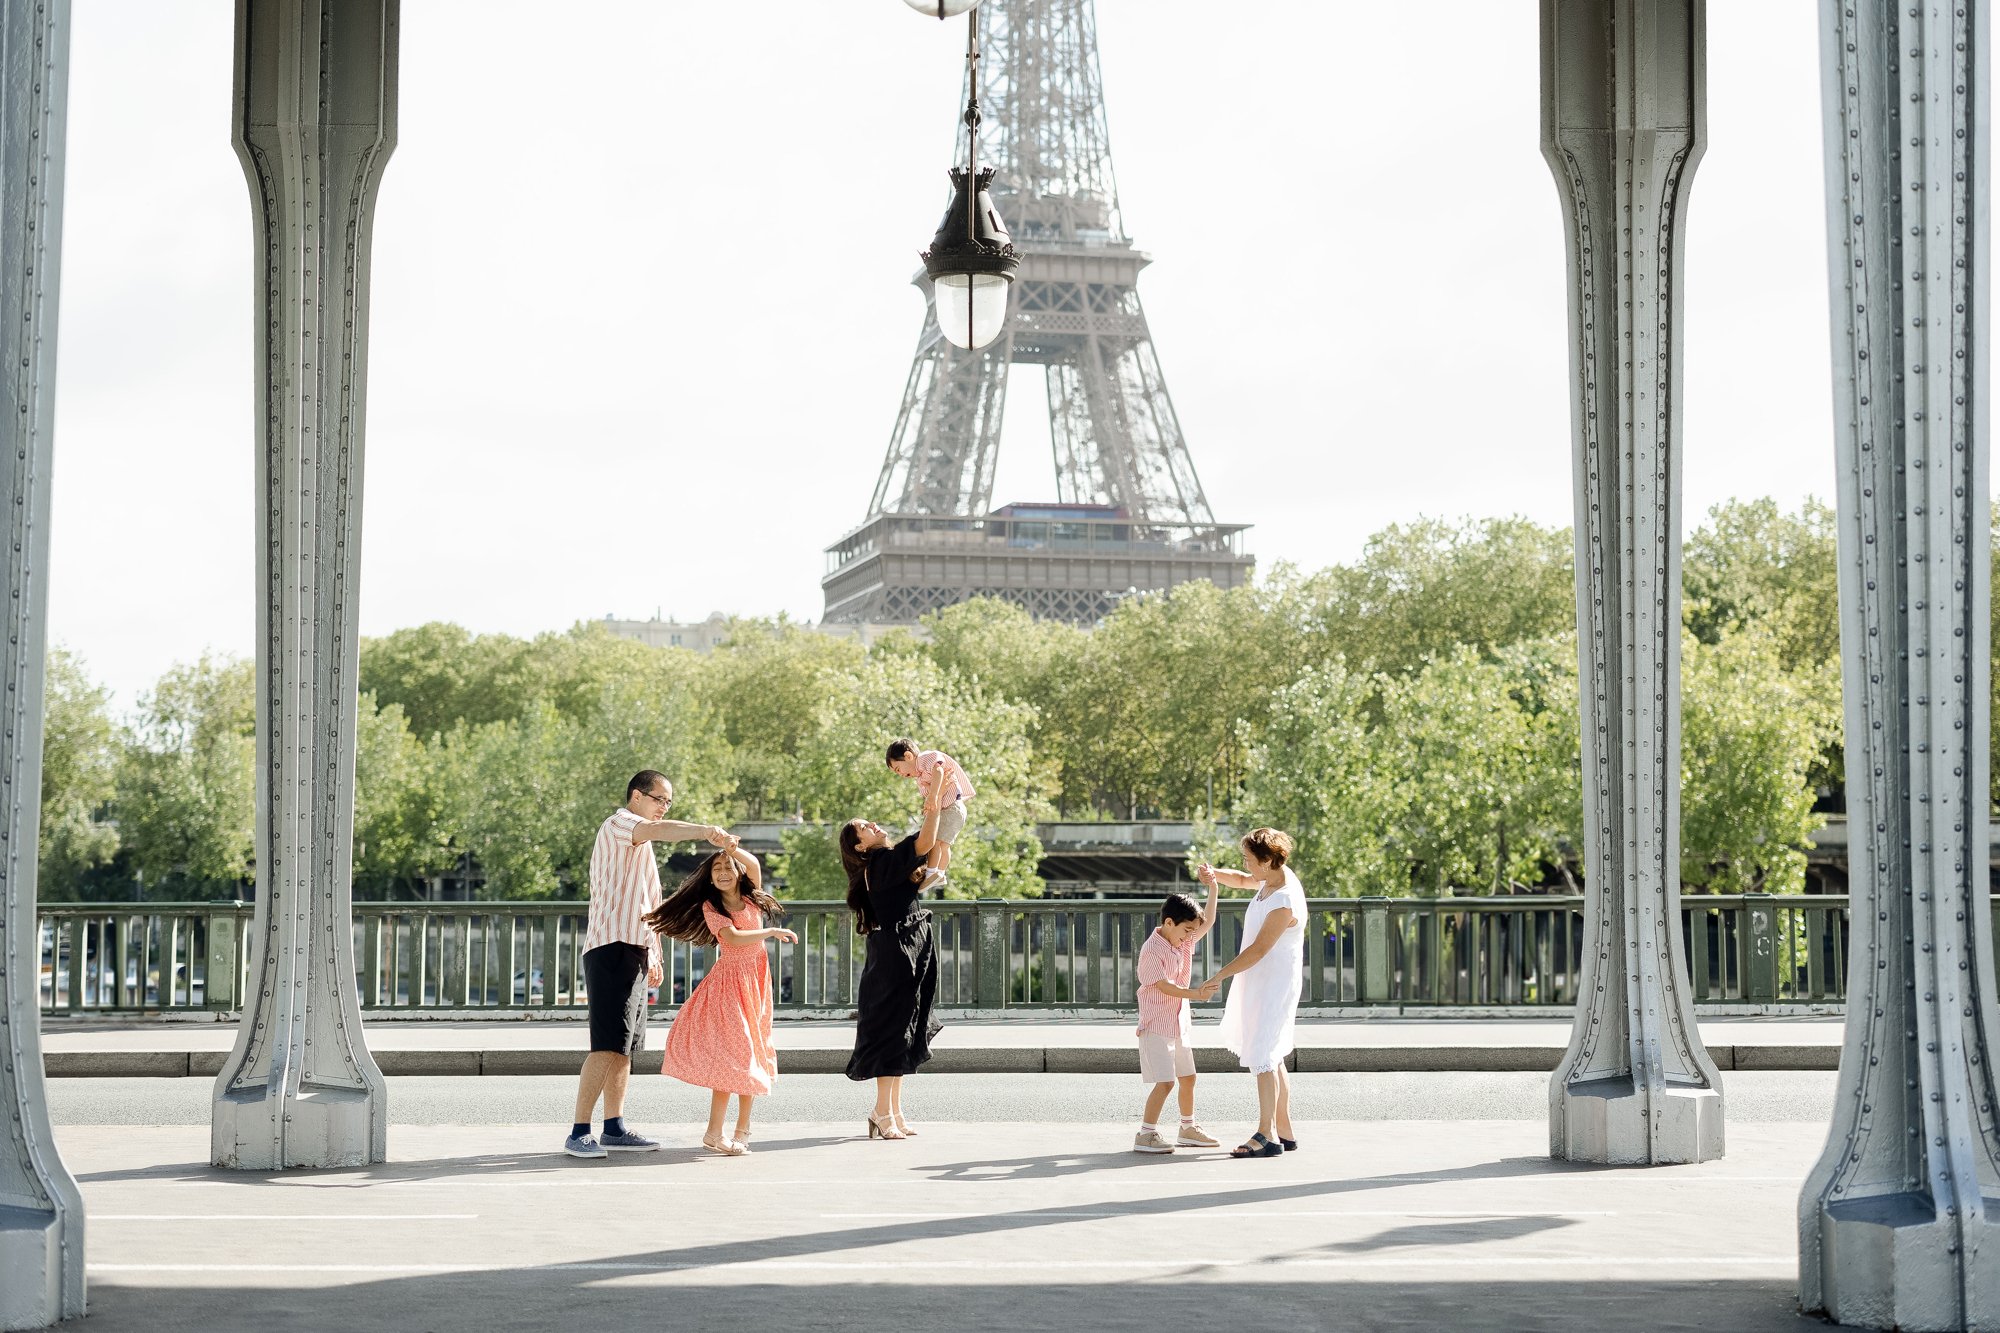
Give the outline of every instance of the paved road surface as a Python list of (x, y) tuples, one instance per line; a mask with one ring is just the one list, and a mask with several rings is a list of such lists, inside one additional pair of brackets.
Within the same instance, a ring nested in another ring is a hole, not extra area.
[[(1302, 1118), (1344, 1121), (1491, 1119), (1540, 1121), (1546, 1117), (1548, 1077), (1538, 1073), (1307, 1074), (1294, 1076), (1295, 1113)], [(1139, 1110), (1144, 1091), (1135, 1075), (1067, 1074), (923, 1074), (906, 1084), (907, 1113), (945, 1121), (1082, 1123), (1123, 1129)], [(399, 1077), (390, 1079), (392, 1124), (567, 1124), (575, 1091), (574, 1076), (509, 1077)], [(212, 1079), (52, 1079), (47, 1086), (53, 1116), (59, 1124), (209, 1124)], [(1729, 1122), (1807, 1121), (1823, 1126), (1830, 1117), (1836, 1073), (1818, 1072), (1738, 1072), (1723, 1077)], [(775, 1121), (860, 1121), (873, 1095), (838, 1075), (781, 1074), (773, 1095), (760, 1105), (759, 1115)], [(633, 1079), (628, 1106), (635, 1122), (655, 1127), (698, 1123), (706, 1117), (707, 1093), (667, 1078)], [(1255, 1087), (1247, 1074), (1202, 1075), (1198, 1081), (1198, 1110), (1220, 1124), (1255, 1120)]]
[(773, 1123), (750, 1158), (718, 1160), (678, 1142), (670, 1151), (582, 1163), (551, 1154), (544, 1126), (395, 1126), (391, 1163), (369, 1168), (270, 1176), (210, 1169), (201, 1126), (64, 1128), (59, 1137), (90, 1205), (91, 1333), (206, 1329), (369, 1330), (898, 1330), (1599, 1329), (1789, 1330), (1825, 1327), (1794, 1315), (1794, 1197), (1820, 1137), (1796, 1124), (1730, 1123), (1731, 1156), (1699, 1167), (1611, 1170), (1550, 1163), (1540, 1122), (1299, 1122), (1300, 1153), (1243, 1163), (1216, 1154), (1134, 1157), (1124, 1125), (934, 1120), (917, 1140), (867, 1143), (842, 1121)]

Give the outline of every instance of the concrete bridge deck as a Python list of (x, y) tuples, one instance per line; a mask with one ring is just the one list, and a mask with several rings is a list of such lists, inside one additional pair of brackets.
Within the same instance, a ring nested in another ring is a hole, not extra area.
[[(830, 1122), (823, 1092), (856, 1098), (846, 1080), (804, 1075), (821, 1107), (815, 1119), (770, 1119), (746, 1159), (706, 1157), (679, 1131), (664, 1152), (580, 1163), (555, 1154), (547, 1125), (394, 1124), (384, 1165), (273, 1176), (211, 1169), (204, 1126), (60, 1127), (57, 1136), (90, 1206), (90, 1328), (107, 1333), (250, 1328), (536, 1331), (552, 1328), (828, 1329), (1603, 1329), (1616, 1311), (1650, 1329), (1779, 1330), (1826, 1327), (1794, 1313), (1797, 1189), (1822, 1139), (1819, 1125), (1732, 1122), (1727, 1159), (1696, 1166), (1609, 1170), (1550, 1162), (1538, 1119), (1298, 1120), (1302, 1151), (1273, 1161), (1231, 1161), (1218, 1152), (1142, 1158), (1128, 1152), (1131, 1115), (1081, 1124), (1059, 1098), (1028, 1123), (936, 1116), (946, 1086), (1006, 1083), (980, 1075), (915, 1079), (908, 1102), (933, 1112), (916, 1140), (865, 1142), (855, 1116)], [(1371, 1076), (1302, 1075), (1309, 1099), (1337, 1081)], [(1132, 1101), (1126, 1080), (1060, 1078), (1047, 1083), (1115, 1084)], [(492, 1105), (483, 1098), (448, 1112), (464, 1120)], [(61, 1091), (97, 1095), (109, 1086), (75, 1081)], [(444, 1079), (427, 1081), (472, 1094), (483, 1085)], [(1210, 1117), (1217, 1135), (1243, 1130)]]
[[(1300, 1021), (1295, 1068), (1303, 1072), (1548, 1071), (1554, 1068), (1571, 1032), (1567, 1013), (1543, 1018), (1465, 1020), (1368, 1017)], [(412, 1076), (573, 1074), (588, 1041), (584, 1023), (569, 1020), (429, 1021), (404, 1019), (366, 1023), (367, 1044), (386, 1074)], [(1047, 1021), (955, 1019), (946, 1014), (931, 1073), (1137, 1073), (1131, 1019)], [(235, 1039), (235, 1024), (43, 1019), (44, 1068), (53, 1077), (213, 1077)], [(1700, 1032), (1720, 1070), (1831, 1070), (1837, 1067), (1843, 1028), (1838, 1016), (1703, 1018)], [(802, 1074), (841, 1072), (852, 1043), (851, 1022), (796, 1020), (777, 1025), (781, 1070)], [(1217, 1073), (1237, 1070), (1235, 1057), (1220, 1046), (1214, 1018), (1203, 1018), (1194, 1027), (1199, 1069)], [(634, 1058), (635, 1072), (657, 1075), (668, 1022), (660, 1019), (649, 1030), (648, 1055)]]

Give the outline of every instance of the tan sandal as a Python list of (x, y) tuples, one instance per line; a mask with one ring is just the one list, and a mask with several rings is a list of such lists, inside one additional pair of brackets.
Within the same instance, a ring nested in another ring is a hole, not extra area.
[(749, 1154), (751, 1150), (749, 1142), (753, 1132), (740, 1128), (735, 1135), (733, 1141), (741, 1154)]
[(893, 1117), (889, 1117), (886, 1124), (870, 1112), (866, 1118), (869, 1139), (902, 1139), (906, 1135), (897, 1128)]
[(716, 1154), (726, 1156), (744, 1155), (747, 1150), (734, 1140), (704, 1135), (701, 1141), (704, 1147)]

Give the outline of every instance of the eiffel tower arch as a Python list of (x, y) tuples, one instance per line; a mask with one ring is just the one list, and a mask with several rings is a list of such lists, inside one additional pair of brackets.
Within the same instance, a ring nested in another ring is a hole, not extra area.
[[(900, 623), (981, 594), (1013, 601), (1039, 617), (1090, 625), (1110, 612), (1120, 596), (1203, 578), (1228, 588), (1248, 582), (1255, 561), (1242, 550), (1245, 525), (1216, 523), (1168, 393), (1136, 284), (1150, 257), (1134, 248), (1121, 219), (1108, 142), (1092, 0), (985, 0), (981, 101), (987, 113), (983, 163), (996, 169), (992, 195), (1022, 256), (1002, 337), (982, 350), (961, 350), (943, 339), (930, 301), (887, 453), (864, 522), (829, 548), (824, 587), (826, 621)], [(1010, 374), (1026, 364), (1045, 371), (1057, 493), (1053, 502), (993, 505), (994, 476)]]

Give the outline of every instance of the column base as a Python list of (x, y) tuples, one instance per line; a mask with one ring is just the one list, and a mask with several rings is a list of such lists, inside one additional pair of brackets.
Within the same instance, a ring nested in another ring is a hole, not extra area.
[(1986, 1218), (1966, 1223), (1965, 1304), (1961, 1312), (1961, 1269), (1953, 1226), (1940, 1218), (1928, 1196), (1904, 1194), (1824, 1204), (1819, 1215), (1822, 1313), (1839, 1324), (1902, 1330), (1906, 1333), (2000, 1327), (2000, 1264), (1989, 1259), (2000, 1252), (2000, 1199), (1986, 1199)]
[(353, 1088), (307, 1088), (291, 1098), (266, 1096), (265, 1090), (254, 1088), (217, 1097), (212, 1109), (211, 1160), (218, 1167), (249, 1170), (358, 1166), (383, 1162), (386, 1157), (386, 1100)]
[(40, 1329), (85, 1312), (81, 1307), (70, 1311), (63, 1308), (64, 1281), (60, 1223), (54, 1213), (24, 1208), (0, 1207), (0, 1274), (5, 1274), (5, 1281), (0, 1283), (0, 1330)]
[(1722, 1098), (1719, 1089), (1687, 1085), (1671, 1085), (1650, 1098), (1653, 1111), (1660, 1119), (1656, 1137), (1646, 1115), (1647, 1099), (1640, 1096), (1629, 1075), (1564, 1085), (1555, 1089), (1551, 1127), (1551, 1155), (1557, 1159), (1609, 1165), (1689, 1164), (1721, 1158), (1725, 1149)]

